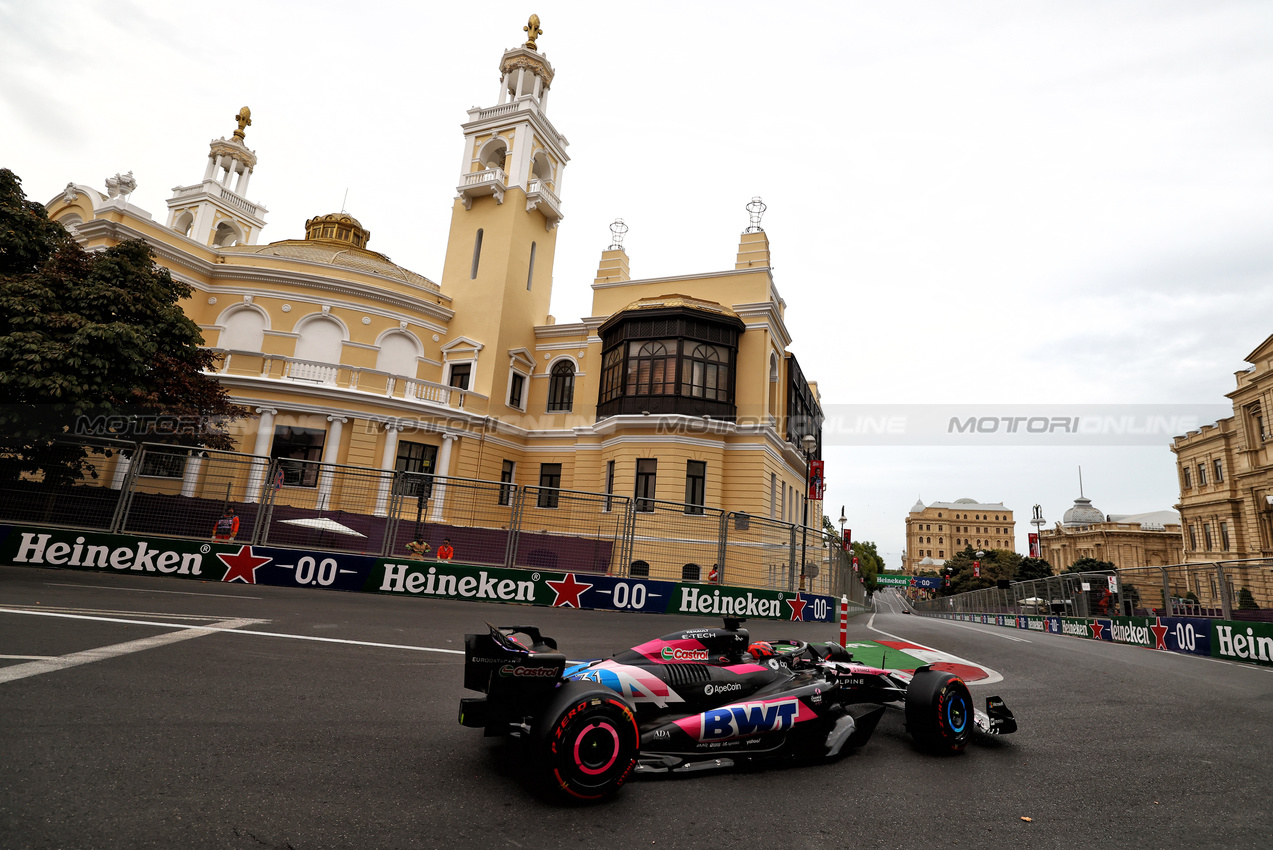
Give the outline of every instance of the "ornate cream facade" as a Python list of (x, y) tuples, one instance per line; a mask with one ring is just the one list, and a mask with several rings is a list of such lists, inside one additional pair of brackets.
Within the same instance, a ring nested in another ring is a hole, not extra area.
[(906, 574), (939, 568), (947, 558), (969, 546), (975, 549), (1015, 549), (1015, 523), (1012, 512), (1001, 503), (981, 503), (969, 498), (962, 498), (952, 502), (936, 502), (926, 505), (920, 499), (911, 509), (906, 518), (906, 548), (903, 569)]
[(1180, 516), (1173, 511), (1160, 511), (1129, 515), (1107, 515), (1093, 506), (1090, 499), (1081, 495), (1053, 528), (1040, 530), (1040, 540), (1043, 558), (1051, 564), (1054, 572), (1061, 572), (1080, 559), (1087, 558), (1110, 562), (1120, 569), (1178, 564), (1182, 558)]
[[(141, 237), (153, 247), (160, 263), (195, 290), (183, 308), (202, 327), (206, 345), (224, 354), (217, 376), (235, 401), (251, 408), (256, 417), (237, 423), (237, 448), (254, 455), (534, 485), (701, 504), (798, 523), (807, 462), (798, 447), (805, 432), (820, 438), (821, 414), (816, 384), (807, 380), (794, 356), (771, 266), (769, 238), (756, 221), (740, 237), (732, 267), (713, 273), (633, 280), (620, 227), (598, 260), (591, 317), (560, 324), (548, 315), (558, 226), (562, 223), (568, 141), (547, 116), (555, 71), (536, 47), (537, 21), (530, 41), (501, 55), (498, 94), (492, 106), (468, 110), (448, 242), (439, 282), (397, 265), (368, 246), (374, 221), (340, 212), (288, 224), (296, 237), (262, 243), (267, 210), (247, 194), (259, 158), (246, 144), (252, 117), (245, 106), (230, 137), (211, 141), (201, 180), (175, 188), (162, 223), (115, 191), (110, 196), (76, 183), (47, 204), (51, 217), (66, 224), (89, 249)], [(330, 477), (282, 481), (280, 485), (317, 491), (319, 507), (332, 498)], [(430, 509), (442, 517), (446, 492), (438, 492)], [(810, 509), (810, 526), (820, 526), (820, 504)]]
[(1237, 387), (1226, 395), (1232, 402), (1234, 416), (1176, 438), (1171, 447), (1177, 458), (1180, 493), (1179, 509), (1184, 526), (1184, 561), (1199, 562), (1273, 557), (1273, 417), (1273, 336), (1269, 337), (1245, 358), (1251, 366), (1235, 373)]

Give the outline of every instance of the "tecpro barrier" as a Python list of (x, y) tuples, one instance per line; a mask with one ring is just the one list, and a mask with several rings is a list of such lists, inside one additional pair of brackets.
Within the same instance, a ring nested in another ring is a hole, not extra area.
[[(837, 616), (838, 599), (826, 595), (723, 586), (706, 583), (664, 581), (598, 574), (494, 567), (451, 562), (381, 557), (341, 552), (304, 550), (233, 542), (208, 542), (52, 528), (0, 526), (0, 564), (150, 575), (284, 587), (296, 587), (489, 602), (624, 611), (832, 623)], [(851, 613), (861, 613), (863, 606), (850, 603)]]
[(1080, 618), (1046, 615), (1039, 616), (996, 614), (923, 614), (935, 618), (1037, 631), (1060, 635), (1134, 645), (1156, 650), (1178, 652), (1269, 666), (1273, 666), (1273, 623), (1231, 621), (1192, 617), (1134, 617)]

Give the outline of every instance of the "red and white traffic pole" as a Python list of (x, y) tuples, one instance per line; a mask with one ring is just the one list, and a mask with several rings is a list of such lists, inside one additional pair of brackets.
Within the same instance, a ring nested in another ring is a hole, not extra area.
[(839, 643), (843, 648), (847, 645), (848, 604), (847, 595), (842, 595), (840, 603), (839, 634)]

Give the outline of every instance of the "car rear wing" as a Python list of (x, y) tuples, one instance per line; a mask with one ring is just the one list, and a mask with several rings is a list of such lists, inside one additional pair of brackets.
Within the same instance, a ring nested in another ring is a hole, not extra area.
[[(488, 623), (489, 632), (485, 634), (468, 634), (465, 638), (465, 662), (464, 687), (496, 697), (533, 697), (551, 691), (560, 680), (566, 661), (564, 654), (556, 651), (556, 640), (542, 636), (537, 626), (495, 626)], [(529, 639), (529, 646), (517, 638), (519, 634)]]

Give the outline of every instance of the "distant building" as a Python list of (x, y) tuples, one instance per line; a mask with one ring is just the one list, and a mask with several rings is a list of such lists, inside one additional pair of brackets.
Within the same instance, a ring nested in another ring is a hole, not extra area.
[(969, 498), (962, 498), (952, 502), (935, 502), (926, 506), (920, 499), (911, 509), (906, 519), (906, 550), (904, 560), (904, 572), (911, 573), (918, 570), (936, 569), (944, 564), (945, 559), (969, 546), (975, 549), (1014, 549), (1015, 527), (1013, 512), (1000, 503), (981, 503)]
[(1167, 510), (1127, 515), (1105, 514), (1093, 506), (1090, 499), (1080, 496), (1053, 529), (1041, 530), (1040, 539), (1043, 558), (1048, 561), (1056, 572), (1060, 572), (1082, 558), (1092, 558), (1113, 563), (1120, 568), (1169, 565), (1182, 562), (1182, 546), (1180, 518), (1175, 511)]
[(1233, 416), (1174, 439), (1171, 449), (1176, 454), (1181, 495), (1178, 507), (1184, 524), (1185, 561), (1199, 562), (1273, 557), (1273, 423), (1268, 416), (1273, 409), (1273, 334), (1244, 359), (1252, 365), (1235, 373), (1237, 387), (1225, 396), (1232, 400)]

